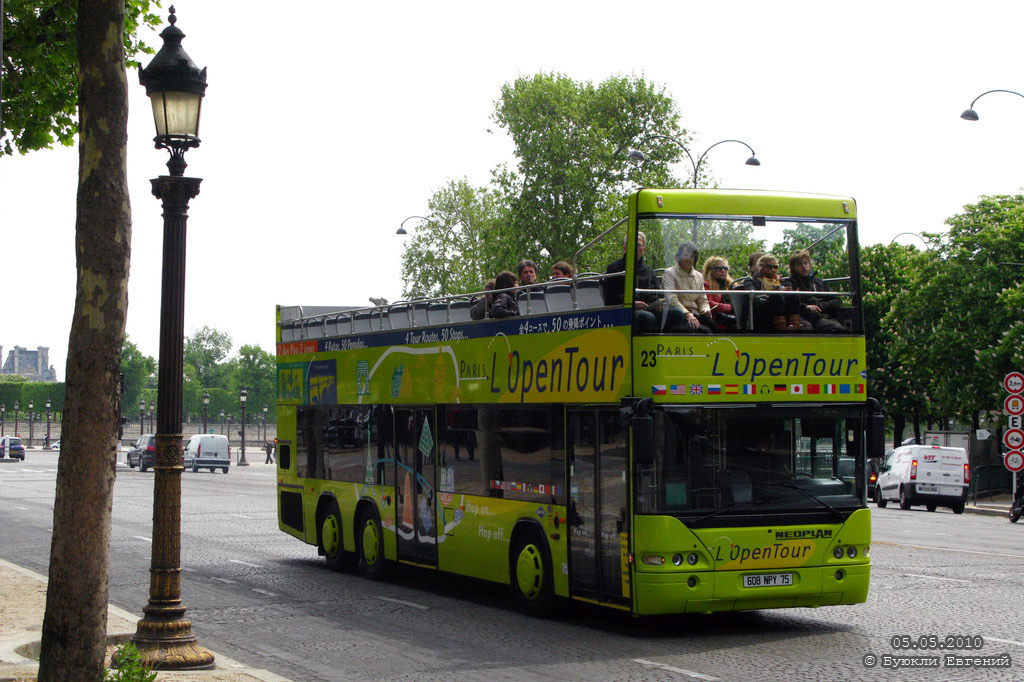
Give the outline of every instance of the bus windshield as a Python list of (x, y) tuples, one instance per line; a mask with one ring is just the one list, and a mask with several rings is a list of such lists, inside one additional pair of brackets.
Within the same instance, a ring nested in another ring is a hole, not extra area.
[(659, 408), (656, 413), (657, 445), (654, 465), (638, 468), (637, 510), (643, 513), (671, 514), (689, 521), (713, 514), (717, 525), (726, 515), (749, 516), (818, 512), (845, 515), (864, 504), (864, 477), (860, 415), (857, 408), (774, 408), (762, 406), (730, 409)]

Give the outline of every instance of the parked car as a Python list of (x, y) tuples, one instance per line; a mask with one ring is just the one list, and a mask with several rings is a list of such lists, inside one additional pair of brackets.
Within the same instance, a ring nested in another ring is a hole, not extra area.
[(963, 448), (920, 445), (905, 445), (894, 450), (880, 470), (874, 497), (876, 504), (883, 509), (889, 501), (898, 501), (902, 510), (910, 509), (914, 505), (924, 505), (931, 512), (939, 506), (948, 506), (957, 514), (963, 513), (967, 497), (971, 474), (967, 453)]
[(211, 473), (220, 468), (226, 475), (231, 464), (230, 447), (226, 436), (218, 434), (195, 434), (190, 438), (185, 447), (184, 454), (184, 466), (186, 470), (190, 469), (194, 472), (198, 472), (202, 468), (208, 468)]
[[(856, 460), (851, 457), (844, 457), (839, 459), (837, 471), (839, 477), (846, 485), (848, 492), (854, 493), (855, 470)], [(865, 464), (865, 484), (867, 499), (873, 501), (879, 466), (876, 460), (868, 459)]]
[(875, 497), (875, 493), (879, 472), (882, 466), (880, 461), (876, 459), (868, 459), (866, 463), (866, 474), (867, 480), (866, 491), (868, 500), (873, 500)]
[(25, 448), (21, 438), (14, 436), (5, 436), (0, 439), (0, 458), (7, 457), (11, 459), (19, 459), (24, 461), (25, 455)]
[(130, 468), (138, 467), (141, 472), (144, 472), (155, 464), (155, 455), (156, 451), (154, 434), (144, 434), (137, 439), (128, 452), (126, 458)]
[(60, 449), (61, 444), (61, 440), (58, 439), (50, 444), (50, 449), (59, 451)]

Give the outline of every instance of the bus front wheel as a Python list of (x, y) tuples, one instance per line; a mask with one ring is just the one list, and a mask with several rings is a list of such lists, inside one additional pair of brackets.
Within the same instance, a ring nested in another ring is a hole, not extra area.
[(361, 571), (366, 577), (372, 580), (382, 580), (385, 576), (385, 563), (382, 527), (376, 510), (372, 508), (366, 508), (360, 515), (358, 526), (357, 548), (358, 554), (358, 564)]
[(345, 551), (343, 547), (342, 518), (337, 503), (331, 501), (320, 523), (320, 548), (323, 553), (328, 567), (334, 571), (340, 571), (352, 568), (355, 564), (355, 558), (353, 554)]
[(553, 576), (550, 556), (543, 535), (534, 528), (518, 536), (510, 551), (510, 567), (511, 587), (516, 601), (522, 610), (532, 616), (545, 617), (551, 614), (554, 605)]

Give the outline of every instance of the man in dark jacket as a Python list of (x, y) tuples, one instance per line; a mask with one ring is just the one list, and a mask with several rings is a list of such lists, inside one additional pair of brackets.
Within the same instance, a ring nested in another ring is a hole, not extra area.
[[(809, 326), (816, 333), (840, 333), (844, 331), (843, 325), (833, 318), (841, 306), (838, 297), (825, 295), (800, 296), (800, 314), (805, 328)], [(809, 250), (797, 250), (791, 255), (789, 262), (790, 276), (784, 279), (796, 291), (806, 291), (819, 293), (831, 291), (826, 283), (815, 274)]]
[[(663, 296), (656, 294), (635, 294), (633, 298), (635, 330), (640, 333), (664, 330), (668, 331), (680, 329), (684, 321), (684, 316), (681, 309), (668, 307)], [(643, 261), (646, 250), (646, 235), (640, 231), (637, 238), (635, 274), (635, 288), (640, 289), (661, 289), (661, 281), (652, 268)], [(623, 277), (608, 277), (602, 280), (602, 292), (605, 304), (609, 306), (624, 304), (625, 282)], [(606, 269), (606, 275), (625, 272), (626, 253), (623, 257), (612, 262)], [(624, 244), (624, 249), (628, 248), (628, 244)]]

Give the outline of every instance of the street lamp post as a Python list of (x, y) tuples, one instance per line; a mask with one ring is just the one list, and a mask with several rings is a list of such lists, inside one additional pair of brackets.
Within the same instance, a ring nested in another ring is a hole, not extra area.
[(201, 104), (207, 86), (205, 69), (198, 68), (180, 45), (185, 35), (177, 26), (174, 6), (170, 7), (169, 26), (162, 31), (163, 46), (145, 69), (140, 70), (140, 81), (151, 100), (156, 130), (155, 148), (169, 150), (170, 156), (167, 166), (170, 174), (151, 180), (152, 192), (163, 204), (163, 253), (158, 386), (152, 557), (149, 599), (132, 640), (139, 649), (143, 665), (160, 670), (208, 669), (214, 666), (214, 655), (198, 644), (181, 598), (180, 536), (181, 476), (183, 469), (182, 433), (183, 357), (186, 232), (188, 201), (199, 193), (200, 179), (185, 177), (185, 151), (200, 144), (198, 134)]
[(45, 403), (46, 413), (46, 434), (44, 444), (44, 448), (48, 449), (50, 447), (51, 429), (51, 400), (47, 399)]
[(268, 405), (265, 404), (262, 408), (263, 414), (263, 441), (266, 442), (267, 438), (267, 421)]
[(245, 411), (248, 394), (247, 390), (242, 388), (239, 395), (241, 410), (241, 441), (240, 458), (238, 462), (238, 466), (250, 466), (246, 459), (245, 442)]
[(225, 434), (226, 433), (225, 428), (225, 412), (222, 408), (220, 411), (220, 417), (222, 428), (221, 434)]
[(34, 407), (34, 402), (29, 400), (28, 407), (28, 413), (29, 425), (30, 429), (28, 441), (28, 445), (31, 446), (34, 436), (34, 422), (35, 418)]
[(14, 424), (14, 435), (18, 436), (19, 417), (19, 413), (20, 405), (18, 401), (15, 401), (14, 406), (15, 415)]
[(207, 425), (208, 419), (208, 412), (210, 397), (208, 392), (204, 392), (203, 399), (203, 433), (206, 434), (208, 429)]
[(154, 425), (153, 423), (155, 411), (153, 402), (150, 399), (149, 404), (149, 412), (150, 428), (150, 432), (154, 432)]
[(990, 93), (1001, 92), (1015, 95), (1024, 99), (1024, 94), (1012, 90), (994, 89), (982, 93), (973, 100), (969, 108), (963, 111), (960, 116), (962, 119), (970, 121), (978, 121), (979, 117), (974, 108), (975, 103), (982, 97)]
[[(737, 143), (746, 147), (752, 155), (745, 161), (745, 165), (754, 166), (761, 166), (760, 161), (756, 158), (756, 154), (750, 145), (740, 140), (732, 139), (722, 140), (713, 144), (704, 151), (696, 161), (685, 145), (679, 140), (672, 136), (656, 134), (648, 136), (639, 141), (639, 146), (652, 139), (663, 139), (673, 142), (681, 148), (689, 160), (693, 169), (692, 185), (696, 188), (698, 184), (700, 168), (711, 149), (726, 143)], [(639, 163), (645, 160), (643, 152), (637, 149), (629, 151), (628, 156), (631, 161)]]
[(140, 424), (140, 437), (145, 434), (145, 400), (140, 400), (139, 404)]
[(0, 437), (4, 436), (5, 434), (6, 408), (6, 403), (0, 403)]

